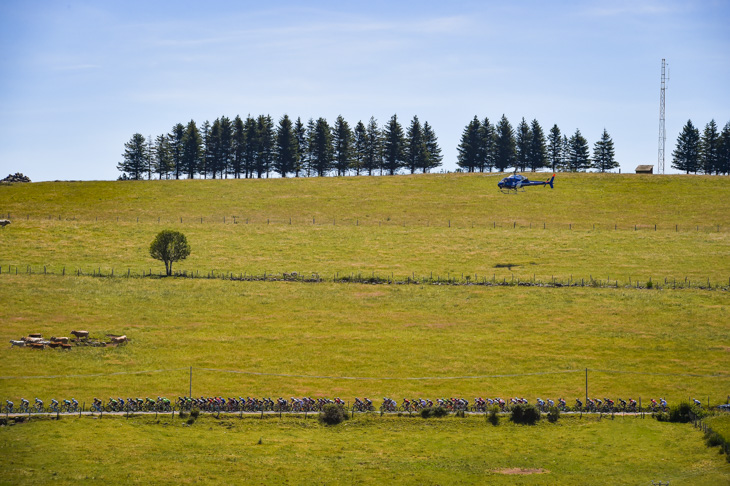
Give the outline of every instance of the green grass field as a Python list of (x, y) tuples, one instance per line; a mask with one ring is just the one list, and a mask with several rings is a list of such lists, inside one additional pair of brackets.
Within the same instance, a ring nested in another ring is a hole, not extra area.
[[(515, 396), (576, 399), (584, 397), (587, 367), (590, 397), (667, 398), (672, 404), (691, 397), (724, 403), (730, 393), (730, 219), (730, 179), (721, 177), (558, 174), (555, 190), (538, 188), (513, 196), (496, 191), (497, 175), (449, 175), (283, 180), (48, 183), (0, 186), (0, 214), (14, 221), (0, 233), (0, 321), (5, 342), (33, 332), (66, 337), (72, 329), (88, 329), (93, 335), (126, 334), (132, 342), (119, 348), (76, 348), (67, 353), (1, 347), (0, 399), (123, 397), (187, 394), (192, 366), (194, 395), (297, 396), (388, 397)], [(729, 477), (727, 466), (690, 427), (635, 420), (565, 422), (558, 426), (484, 428), (483, 419), (432, 421), (375, 417), (330, 430), (296, 419), (252, 421), (202, 419), (191, 428), (142, 419), (98, 421), (69, 419), (0, 428), (1, 483), (42, 482), (50, 478), (52, 465), (83, 456), (83, 468), (58, 472), (58, 480), (126, 482), (130, 462), (156, 482), (210, 481), (225, 478), (302, 481), (316, 473), (324, 484), (341, 477), (356, 483), (388, 479), (408, 483), (481, 482), (513, 484), (595, 484), (600, 477), (628, 484), (672, 479), (672, 484), (720, 484)], [(148, 245), (163, 227), (184, 231), (193, 247), (192, 255), (174, 269), (206, 273), (317, 273), (330, 281), (316, 283), (137, 277), (144, 271), (159, 272), (164, 266), (148, 256)], [(488, 279), (618, 281), (618, 288), (575, 288), (334, 284), (331, 277), (351, 274)], [(510, 467), (548, 469), (546, 474), (507, 476), (494, 471)], [(709, 283), (715, 290), (673, 289), (673, 282)], [(651, 280), (662, 290), (629, 288), (626, 284)], [(113, 458), (107, 469), (92, 463), (93, 454)], [(76, 268), (86, 273), (101, 269), (107, 277), (75, 276)], [(134, 444), (120, 453), (115, 444)], [(237, 446), (225, 450), (231, 436)]]
[[(417, 417), (357, 417), (337, 427), (322, 427), (311, 417), (258, 418), (202, 417), (189, 427), (184, 419), (158, 418), (65, 418), (60, 421), (34, 420), (25, 424), (0, 428), (0, 455), (3, 465), (3, 483), (137, 483), (168, 484), (246, 481), (258, 484), (283, 483), (328, 484), (371, 484), (383, 481), (398, 484), (559, 484), (571, 485), (616, 484), (647, 484), (670, 481), (672, 485), (725, 485), (730, 474), (730, 466), (724, 457), (704, 445), (701, 433), (686, 425), (660, 423), (650, 418), (563, 418), (556, 424), (541, 423), (534, 427), (512, 425), (505, 419), (495, 428), (479, 417), (422, 420)], [(514, 474), (520, 471), (534, 474)]]

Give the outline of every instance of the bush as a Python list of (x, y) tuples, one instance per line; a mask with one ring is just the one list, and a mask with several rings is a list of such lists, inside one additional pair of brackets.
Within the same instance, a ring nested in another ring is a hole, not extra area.
[(188, 418), (187, 423), (189, 425), (193, 425), (196, 419), (196, 418), (191, 416), (191, 417)]
[(540, 411), (533, 405), (517, 404), (512, 410), (510, 419), (513, 423), (520, 424), (533, 425), (539, 421), (541, 417)]
[(319, 415), (319, 421), (326, 425), (336, 425), (348, 419), (348, 415), (343, 408), (335, 404), (326, 404)]
[(190, 414), (192, 418), (197, 419), (200, 413), (200, 410), (196, 408), (195, 408), (191, 410)]
[(560, 415), (560, 413), (559, 409), (555, 406), (554, 406), (552, 407), (551, 407), (547, 415), (547, 420), (551, 423), (557, 423), (559, 419)]
[(500, 418), (499, 418), (498, 412), (499, 414), (499, 408), (495, 406), (496, 407), (493, 407), (489, 413), (487, 420), (494, 426), (498, 426)]
[(723, 446), (725, 442), (724, 438), (716, 432), (708, 430), (705, 434), (706, 443), (708, 447)]
[(680, 404), (670, 407), (669, 412), (662, 412), (654, 415), (657, 420), (661, 421), (677, 423), (689, 423), (695, 418), (700, 418), (704, 415), (700, 410), (696, 409), (690, 404), (687, 402), (681, 402)]
[(431, 417), (440, 418), (448, 415), (448, 411), (444, 408), (440, 406), (436, 407), (430, 407), (421, 409), (419, 413), (421, 417), (425, 419)]

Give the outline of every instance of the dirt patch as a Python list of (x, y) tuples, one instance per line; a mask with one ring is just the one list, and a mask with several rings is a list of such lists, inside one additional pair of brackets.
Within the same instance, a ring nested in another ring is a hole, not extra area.
[(509, 475), (520, 475), (541, 474), (548, 473), (550, 471), (539, 468), (535, 469), (513, 468), (507, 468), (503, 469), (497, 470), (495, 472), (500, 474)]

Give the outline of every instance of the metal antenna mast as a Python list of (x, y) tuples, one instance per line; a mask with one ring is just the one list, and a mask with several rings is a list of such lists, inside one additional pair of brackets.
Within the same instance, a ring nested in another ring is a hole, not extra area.
[(665, 98), (666, 82), (668, 78), (666, 75), (666, 64), (665, 59), (662, 59), (661, 78), (660, 101), (659, 139), (658, 158), (658, 168), (657, 173), (665, 174), (665, 144), (666, 140), (665, 119)]

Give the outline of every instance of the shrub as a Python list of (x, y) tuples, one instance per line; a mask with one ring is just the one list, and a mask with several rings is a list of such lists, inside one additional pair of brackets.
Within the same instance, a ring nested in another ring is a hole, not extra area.
[(499, 418), (498, 412), (499, 414), (499, 408), (495, 406), (496, 407), (493, 407), (489, 413), (487, 420), (494, 426), (498, 426), (500, 418)]
[(194, 424), (195, 420), (196, 420), (195, 417), (192, 416), (187, 420), (187, 424), (190, 425)]
[(681, 402), (680, 404), (670, 407), (669, 412), (662, 412), (654, 415), (657, 420), (661, 421), (677, 423), (686, 423), (691, 422), (695, 418), (700, 418), (704, 415), (700, 410), (695, 408), (687, 402)]
[(708, 447), (723, 446), (725, 442), (722, 436), (716, 432), (708, 430), (705, 434), (706, 443)]
[(195, 408), (191, 410), (190, 414), (192, 418), (197, 419), (200, 413), (200, 410), (196, 408)]
[(419, 413), (421, 417), (425, 419), (430, 418), (433, 414), (433, 408), (429, 407), (427, 408), (425, 408), (421, 409)]
[(319, 415), (319, 421), (326, 425), (336, 425), (348, 419), (348, 415), (343, 408), (335, 404), (326, 404), (323, 408)]
[(554, 406), (552, 407), (551, 407), (547, 415), (547, 420), (551, 423), (557, 423), (559, 419), (560, 415), (560, 413), (559, 409), (555, 406)]
[(178, 413), (180, 419), (184, 419), (188, 417), (188, 414), (186, 412), (182, 411)]
[(533, 425), (540, 420), (540, 411), (533, 405), (517, 404), (512, 410), (510, 419), (513, 423), (520, 424)]
[(439, 418), (443, 417), (447, 415), (448, 415), (448, 411), (444, 408), (440, 406), (439, 407), (435, 407), (433, 410), (433, 416)]

